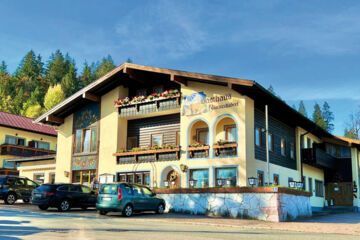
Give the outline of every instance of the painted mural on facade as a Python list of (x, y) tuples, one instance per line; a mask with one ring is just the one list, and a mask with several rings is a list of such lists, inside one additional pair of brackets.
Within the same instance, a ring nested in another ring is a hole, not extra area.
[(207, 97), (207, 95), (203, 92), (198, 92), (188, 95), (184, 95), (184, 97), (182, 113), (183, 116), (193, 116), (202, 114), (219, 109), (235, 107), (239, 106), (239, 102), (231, 102), (232, 98), (232, 97), (231, 93), (223, 95), (211, 97)]
[(75, 114), (74, 129), (79, 129), (84, 128), (90, 126), (96, 122), (100, 119), (99, 104), (97, 103), (91, 103), (93, 104), (89, 104), (77, 111)]

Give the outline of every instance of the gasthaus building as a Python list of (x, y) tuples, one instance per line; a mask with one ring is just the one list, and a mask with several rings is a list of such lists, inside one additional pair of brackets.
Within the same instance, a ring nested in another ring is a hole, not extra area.
[[(321, 210), (325, 205), (353, 207), (359, 209), (359, 193), (354, 191), (359, 185), (359, 153), (360, 143), (333, 136), (297, 112), (254, 81), (145, 66), (128, 63), (124, 63), (68, 98), (38, 118), (35, 122), (57, 126), (58, 132), (56, 163), (56, 182), (68, 182), (88, 184), (106, 174), (114, 177), (114, 181), (133, 182), (148, 185), (154, 188), (171, 188), (249, 186), (249, 178), (255, 177), (257, 186), (273, 185), (288, 186), (291, 181), (303, 182), (305, 190), (310, 192), (310, 203), (313, 210)], [(270, 168), (270, 184), (268, 180), (265, 141), (265, 105), (268, 105), (269, 123), (268, 133)]]

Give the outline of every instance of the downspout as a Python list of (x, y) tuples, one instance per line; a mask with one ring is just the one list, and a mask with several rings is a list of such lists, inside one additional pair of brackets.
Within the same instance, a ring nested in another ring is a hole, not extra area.
[[(311, 132), (308, 131), (300, 135), (300, 164), (301, 178), (300, 180), (302, 183), (303, 179), (303, 161), (302, 146), (304, 142), (304, 141), (303, 137)], [(303, 186), (305, 187), (305, 182)]]

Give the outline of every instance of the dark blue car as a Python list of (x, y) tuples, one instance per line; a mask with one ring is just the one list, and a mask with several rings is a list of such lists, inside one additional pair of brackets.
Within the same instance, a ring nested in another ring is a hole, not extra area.
[(29, 202), (30, 198), (31, 198), (31, 194), (34, 189), (39, 186), (38, 184), (34, 182), (27, 178), (20, 177), (14, 176), (0, 176), (0, 199), (3, 200), (7, 204), (13, 205), (18, 199), (22, 199), (25, 202)]
[(96, 193), (89, 188), (89, 187), (77, 184), (44, 184), (34, 190), (32, 195), (31, 202), (33, 205), (37, 205), (41, 210), (46, 210), (50, 207), (58, 208), (59, 211), (67, 211), (72, 208), (81, 208), (84, 210), (90, 207), (96, 207)]

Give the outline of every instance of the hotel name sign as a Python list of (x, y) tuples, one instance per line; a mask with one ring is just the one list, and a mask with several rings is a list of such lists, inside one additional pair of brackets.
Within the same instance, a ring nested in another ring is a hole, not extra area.
[(182, 113), (183, 116), (193, 116), (198, 115), (217, 110), (226, 108), (239, 107), (239, 101), (233, 101), (231, 93), (226, 94), (217, 96), (209, 97), (203, 92), (197, 92), (190, 95), (185, 95), (184, 97)]

